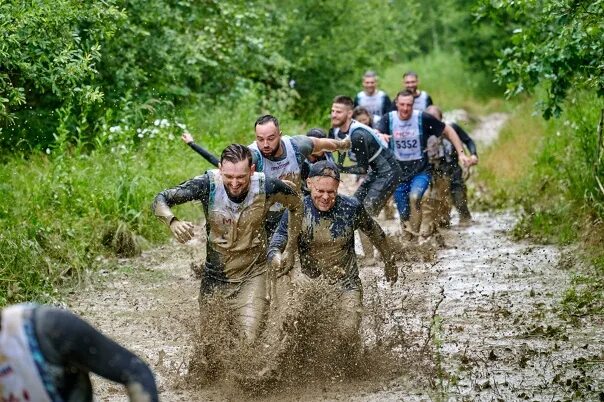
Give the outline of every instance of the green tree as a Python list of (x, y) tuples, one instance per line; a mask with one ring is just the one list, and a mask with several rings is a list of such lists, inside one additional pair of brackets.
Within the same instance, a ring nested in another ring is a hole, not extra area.
[(604, 0), (551, 0), (547, 1), (523, 0), (505, 0), (491, 1), (483, 0), (478, 14), (489, 17), (494, 21), (510, 17), (515, 21), (510, 43), (501, 51), (496, 68), (496, 76), (500, 83), (506, 85), (506, 95), (511, 96), (543, 86), (546, 94), (541, 100), (541, 108), (546, 119), (560, 114), (563, 102), (570, 92), (580, 89), (594, 90), (599, 96), (604, 96), (604, 13)]

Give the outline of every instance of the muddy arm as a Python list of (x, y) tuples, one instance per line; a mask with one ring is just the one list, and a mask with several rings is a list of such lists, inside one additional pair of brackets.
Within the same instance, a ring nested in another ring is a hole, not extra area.
[(357, 227), (368, 236), (371, 242), (378, 250), (382, 256), (385, 266), (385, 275), (387, 280), (393, 283), (397, 281), (398, 277), (398, 269), (395, 263), (395, 257), (387, 237), (384, 231), (374, 219), (370, 216), (361, 204), (356, 215), (358, 220)]
[(181, 204), (195, 200), (201, 200), (204, 205), (208, 204), (209, 184), (209, 179), (207, 175), (203, 175), (187, 181), (175, 187), (160, 192), (155, 198), (152, 204), (153, 214), (170, 227), (170, 223), (175, 219), (171, 206)]
[(92, 372), (108, 379), (126, 385), (131, 401), (144, 402), (158, 401), (157, 389), (153, 375), (148, 366), (138, 357), (102, 334), (86, 322), (68, 311), (42, 306), (34, 310), (36, 333), (42, 351), (46, 359), (55, 364), (74, 367), (85, 372)]
[(282, 204), (289, 211), (288, 215), (287, 232), (287, 244), (284, 250), (284, 259), (287, 269), (291, 268), (300, 231), (301, 231), (303, 212), (302, 200), (300, 196), (296, 191), (279, 180), (273, 179), (266, 183), (273, 185), (273, 191), (267, 191), (267, 195), (271, 193), (270, 198), (269, 206), (276, 202)]
[(337, 140), (339, 139), (334, 139), (316, 138), (310, 137), (313, 143), (313, 154), (324, 152), (345, 151), (351, 148), (351, 143), (349, 139)]

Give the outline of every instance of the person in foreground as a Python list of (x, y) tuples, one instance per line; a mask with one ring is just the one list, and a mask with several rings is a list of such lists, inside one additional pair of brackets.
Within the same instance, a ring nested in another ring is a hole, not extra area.
[[(340, 332), (351, 343), (357, 338), (362, 316), (362, 286), (354, 246), (354, 231), (358, 229), (364, 232), (381, 254), (385, 264), (384, 273), (386, 279), (393, 284), (398, 280), (398, 271), (391, 248), (383, 230), (367, 212), (362, 204), (355, 198), (337, 194), (341, 176), (337, 167), (332, 161), (319, 161), (311, 166), (307, 182), (311, 194), (304, 198), (304, 216), (300, 236), (297, 240), (297, 244), (303, 276), (302, 280), (321, 278), (339, 286), (340, 292), (339, 299), (343, 313), (339, 321)], [(278, 271), (282, 268), (281, 253), (288, 243), (288, 221), (286, 212), (269, 246), (268, 257), (272, 270)]]
[(153, 374), (147, 365), (138, 357), (102, 334), (85, 321), (68, 311), (47, 306), (31, 304), (18, 304), (2, 309), (0, 323), (0, 400), (13, 402), (24, 401), (42, 402), (47, 401), (93, 401), (93, 395), (89, 372), (95, 373), (105, 378), (125, 385), (130, 401), (141, 402), (154, 402), (159, 400)]
[(301, 221), (301, 201), (297, 192), (279, 179), (267, 177), (263, 173), (255, 172), (255, 166), (252, 162), (252, 153), (248, 147), (233, 143), (222, 152), (218, 169), (209, 171), (202, 175), (189, 180), (173, 188), (162, 191), (156, 197), (152, 206), (155, 215), (167, 225), (178, 240), (184, 243), (193, 237), (193, 224), (177, 219), (169, 207), (196, 200), (200, 201), (206, 218), (207, 252), (200, 292), (200, 308), (204, 306), (205, 298), (220, 291), (228, 300), (242, 335), (251, 343), (257, 338), (265, 315), (268, 302), (266, 298), (266, 251), (268, 242), (265, 222), (270, 208), (276, 203), (280, 203), (289, 210), (289, 235), (293, 245), (286, 249), (286, 260), (293, 259), (294, 246), (299, 233)]

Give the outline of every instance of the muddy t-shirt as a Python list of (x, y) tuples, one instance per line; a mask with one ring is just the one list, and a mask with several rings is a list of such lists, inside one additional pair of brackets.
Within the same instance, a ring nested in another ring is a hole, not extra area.
[[(304, 198), (304, 213), (302, 227), (298, 241), (298, 250), (303, 273), (312, 278), (323, 277), (334, 282), (339, 282), (344, 289), (355, 289), (360, 287), (359, 273), (354, 246), (354, 231), (360, 229), (369, 236), (374, 244), (386, 242), (385, 234), (378, 224), (370, 217), (361, 203), (352, 197), (337, 195), (335, 205), (328, 211), (324, 212), (317, 209), (314, 205), (309, 195)], [(283, 250), (287, 242), (288, 234), (288, 221), (286, 212), (283, 217), (269, 247), (269, 254)]]
[(217, 170), (201, 175), (170, 189), (162, 191), (155, 199), (153, 208), (156, 212), (164, 206), (171, 206), (195, 200), (200, 201), (206, 218), (207, 254), (205, 265), (205, 274), (212, 279), (227, 282), (240, 282), (263, 273), (265, 269), (267, 240), (265, 225), (266, 216), (269, 209), (275, 203), (294, 205), (300, 201), (296, 192), (278, 179), (268, 178), (262, 173), (254, 173), (248, 194), (234, 200), (220, 195), (225, 190)]
[[(406, 144), (418, 148), (418, 159), (409, 158), (409, 160), (398, 160), (405, 181), (411, 180), (416, 175), (422, 172), (429, 172), (431, 168), (427, 154), (427, 139), (431, 136), (441, 136), (445, 128), (445, 124), (431, 115), (424, 112), (414, 111), (410, 119), (416, 118), (417, 123), (415, 129), (417, 129), (419, 136), (416, 143), (411, 142)], [(383, 116), (379, 123), (378, 130), (382, 133), (394, 136), (396, 129), (396, 122), (400, 120), (397, 112), (391, 112)], [(388, 146), (392, 149), (397, 146), (402, 148), (406, 141), (413, 141), (413, 139), (397, 142), (395, 138), (391, 138)]]

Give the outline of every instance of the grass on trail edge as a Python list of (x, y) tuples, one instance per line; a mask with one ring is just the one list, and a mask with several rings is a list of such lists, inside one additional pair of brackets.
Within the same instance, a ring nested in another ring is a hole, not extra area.
[(517, 238), (529, 239), (542, 243), (564, 245), (574, 245), (572, 257), (564, 257), (560, 266), (572, 270), (572, 285), (566, 292), (561, 304), (563, 314), (571, 318), (592, 314), (604, 314), (604, 192), (599, 187), (596, 178), (604, 179), (604, 152), (597, 128), (604, 105), (604, 101), (589, 93), (578, 93), (567, 103), (565, 111), (560, 118), (547, 121), (533, 114), (533, 99), (526, 99), (514, 109), (496, 144), (481, 155), (481, 161), (472, 191), (471, 199), (481, 208), (513, 207), (522, 217), (512, 233)]

